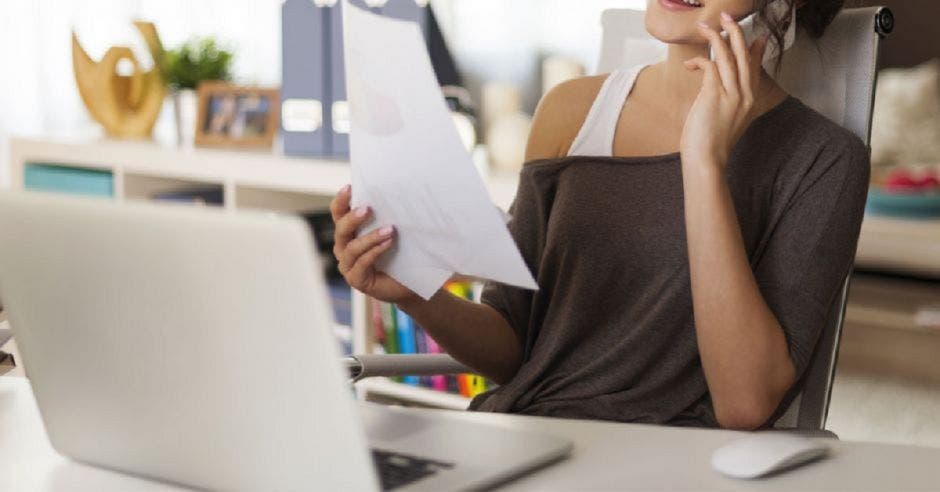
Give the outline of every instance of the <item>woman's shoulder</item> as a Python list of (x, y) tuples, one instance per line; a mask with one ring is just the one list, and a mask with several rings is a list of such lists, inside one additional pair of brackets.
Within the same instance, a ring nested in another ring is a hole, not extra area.
[(785, 160), (804, 160), (805, 156), (814, 156), (817, 165), (822, 161), (857, 167), (869, 165), (869, 149), (863, 140), (853, 132), (806, 104), (796, 96), (790, 95), (777, 107), (772, 109), (759, 118), (766, 120), (757, 132), (757, 138), (751, 141), (750, 147), (757, 152), (765, 153), (769, 143), (773, 143), (768, 147), (778, 149), (777, 154)]
[(535, 112), (527, 146), (526, 157), (527, 162), (565, 157), (573, 143), (608, 75), (586, 76), (566, 81), (556, 86), (543, 96)]
[(798, 139), (806, 146), (813, 146), (840, 154), (854, 155), (861, 153), (867, 153), (867, 146), (860, 137), (847, 128), (837, 123), (811, 107), (795, 96), (790, 95), (788, 99), (794, 110), (781, 120), (796, 127), (794, 133)]
[[(835, 122), (791, 94), (776, 110), (771, 110), (756, 139), (751, 140), (748, 149), (778, 162), (780, 166), (777, 178), (805, 184), (815, 182), (823, 175), (840, 176), (839, 181), (852, 183), (859, 188), (866, 187), (870, 169), (870, 151), (865, 142), (852, 131)], [(766, 149), (772, 149), (769, 156)]]

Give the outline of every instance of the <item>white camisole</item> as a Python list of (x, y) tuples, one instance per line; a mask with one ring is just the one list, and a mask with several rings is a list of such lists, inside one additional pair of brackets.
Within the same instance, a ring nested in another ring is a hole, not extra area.
[(601, 156), (612, 157), (615, 134), (623, 107), (631, 91), (640, 72), (646, 65), (641, 64), (628, 69), (614, 71), (607, 78), (603, 84), (578, 134), (573, 142), (567, 156)]

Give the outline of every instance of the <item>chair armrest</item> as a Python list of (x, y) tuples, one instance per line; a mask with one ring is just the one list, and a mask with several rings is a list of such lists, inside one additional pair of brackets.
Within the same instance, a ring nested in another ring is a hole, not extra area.
[(386, 377), (405, 376), (440, 375), (470, 373), (475, 372), (446, 354), (431, 354), (409, 355), (396, 354), (394, 355), (357, 355), (345, 358), (343, 362), (354, 382), (366, 378), (382, 376)]

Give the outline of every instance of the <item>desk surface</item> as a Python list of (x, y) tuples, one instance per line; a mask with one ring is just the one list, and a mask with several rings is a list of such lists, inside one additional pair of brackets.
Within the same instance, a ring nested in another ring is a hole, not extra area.
[[(713, 450), (741, 434), (729, 431), (668, 428), (664, 427), (446, 411), (402, 409), (407, 412), (436, 412), (449, 418), (554, 434), (572, 439), (576, 445), (570, 458), (511, 483), (506, 489), (538, 490), (782, 490), (938, 490), (940, 486), (940, 449), (918, 447), (832, 441), (833, 453), (829, 459), (772, 478), (756, 481), (740, 481), (724, 478), (710, 469), (709, 462)], [(56, 454), (48, 442), (28, 383), (22, 378), (0, 377), (0, 490), (35, 491), (95, 490), (100, 491), (174, 491), (178, 488), (76, 463)]]

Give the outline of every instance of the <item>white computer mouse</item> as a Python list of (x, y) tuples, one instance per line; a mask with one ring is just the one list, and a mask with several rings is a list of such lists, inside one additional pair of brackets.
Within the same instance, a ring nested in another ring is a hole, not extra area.
[(827, 455), (829, 451), (828, 445), (821, 439), (811, 439), (779, 432), (761, 432), (729, 443), (716, 450), (712, 456), (712, 465), (715, 470), (729, 477), (744, 479), (758, 478), (772, 473), (794, 468), (805, 463), (819, 459)]

